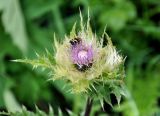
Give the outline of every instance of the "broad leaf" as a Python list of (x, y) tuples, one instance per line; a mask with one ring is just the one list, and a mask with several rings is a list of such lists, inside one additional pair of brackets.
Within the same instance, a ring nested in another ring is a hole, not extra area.
[(3, 25), (5, 29), (6, 32), (12, 37), (14, 44), (18, 46), (24, 53), (27, 52), (27, 37), (28, 39), (26, 32), (25, 24), (23, 15), (20, 7), (19, 0), (0, 0), (0, 11), (2, 11), (2, 19)]

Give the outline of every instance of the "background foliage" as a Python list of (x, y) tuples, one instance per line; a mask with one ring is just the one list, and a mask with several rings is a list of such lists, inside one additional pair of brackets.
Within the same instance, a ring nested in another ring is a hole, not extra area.
[[(43, 72), (40, 70), (32, 70), (31, 66), (11, 62), (10, 60), (27, 57), (31, 58), (35, 58), (35, 51), (39, 53), (44, 53), (46, 48), (52, 52), (53, 33), (55, 32), (58, 37), (62, 39), (66, 33), (68, 34), (75, 21), (79, 21), (79, 8), (81, 9), (85, 19), (87, 19), (87, 13), (88, 7), (90, 8), (91, 20), (91, 24), (93, 28), (93, 31), (100, 35), (103, 33), (103, 29), (107, 24), (107, 32), (112, 38), (113, 43), (115, 44), (120, 51), (119, 52), (127, 56), (126, 63), (126, 77), (125, 81), (127, 88), (128, 97), (123, 99), (121, 103), (121, 107), (114, 105), (113, 109), (105, 102), (104, 112), (96, 100), (92, 109), (92, 115), (107, 115), (142, 116), (156, 116), (160, 115), (160, 78), (159, 74), (160, 68), (160, 24), (160, 0), (78, 0), (0, 0), (0, 111), (19, 111), (19, 110), (23, 104), (28, 110), (36, 112), (35, 104), (42, 110), (47, 113), (49, 110), (49, 103), (57, 113), (59, 108), (62, 110), (63, 114), (68, 114), (67, 109), (72, 111), (76, 114), (81, 113), (84, 109), (86, 99), (80, 95), (73, 95), (68, 92), (66, 88), (61, 88), (64, 86), (64, 82), (60, 81), (51, 82), (47, 82), (47, 71)], [(113, 103), (116, 102), (114, 94), (110, 96)]]

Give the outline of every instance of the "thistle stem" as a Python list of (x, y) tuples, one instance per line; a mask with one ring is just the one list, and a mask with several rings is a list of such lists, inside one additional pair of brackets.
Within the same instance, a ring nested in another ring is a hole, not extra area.
[(93, 99), (89, 97), (88, 96), (87, 101), (85, 111), (84, 116), (90, 116), (92, 106), (93, 102)]

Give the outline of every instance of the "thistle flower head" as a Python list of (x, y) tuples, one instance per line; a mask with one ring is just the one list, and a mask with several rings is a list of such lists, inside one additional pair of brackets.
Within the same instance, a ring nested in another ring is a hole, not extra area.
[[(116, 49), (113, 45), (110, 37), (104, 32), (101, 38), (99, 38), (93, 33), (89, 23), (90, 19), (89, 14), (88, 16), (88, 20), (86, 26), (83, 22), (83, 19), (81, 13), (80, 14), (81, 21), (80, 24), (81, 29), (80, 30), (76, 30), (76, 23), (73, 27), (72, 31), (71, 31), (69, 36), (65, 36), (65, 38), (63, 42), (58, 42), (58, 40), (54, 35), (54, 46), (55, 52), (54, 56), (50, 53), (47, 50), (47, 56), (42, 56), (37, 54), (38, 59), (36, 60), (27, 60), (29, 59), (21, 60), (16, 60), (14, 61), (29, 63), (36, 67), (40, 66), (44, 68), (49, 68), (54, 76), (50, 79), (52, 80), (59, 79), (63, 79), (65, 80), (72, 85), (72, 92), (77, 93), (84, 92), (91, 95), (92, 96), (96, 95), (100, 100), (101, 101), (105, 98), (106, 102), (110, 103), (110, 99), (109, 94), (111, 93), (115, 93), (118, 103), (119, 103), (121, 95), (122, 93), (124, 96), (124, 93), (121, 86), (123, 81), (124, 75), (124, 68), (123, 64), (124, 62), (124, 58), (118, 53)], [(108, 41), (107, 45), (103, 43), (106, 36), (107, 41)]]
[(54, 79), (57, 78), (62, 78), (69, 81), (72, 84), (73, 88), (73, 92), (83, 92), (88, 90), (93, 83), (97, 81), (101, 81), (104, 79), (103, 74), (107, 75), (109, 74), (111, 76), (105, 77), (106, 81), (109, 77), (113, 76), (114, 79), (115, 73), (114, 71), (118, 69), (121, 63), (122, 64), (123, 63), (123, 59), (121, 55), (119, 55), (115, 48), (112, 44), (111, 40), (105, 32), (104, 31), (103, 37), (106, 35), (107, 37), (108, 42), (107, 46), (103, 47), (103, 40), (104, 38), (97, 38), (96, 34), (93, 33), (90, 26), (89, 21), (90, 19), (88, 18), (87, 24), (86, 28), (83, 22), (82, 15), (81, 17), (81, 30), (77, 31), (76, 30), (76, 24), (74, 25), (72, 30), (69, 36), (66, 36), (64, 41), (61, 44), (57, 42), (56, 38), (55, 40), (56, 52), (55, 54), (56, 66), (54, 69), (55, 75)]

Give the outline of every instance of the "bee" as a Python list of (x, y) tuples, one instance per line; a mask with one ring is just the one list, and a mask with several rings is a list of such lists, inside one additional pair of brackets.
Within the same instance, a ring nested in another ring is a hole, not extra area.
[(70, 39), (70, 44), (74, 46), (78, 44), (80, 44), (81, 40), (82, 42), (81, 38), (77, 37), (75, 38), (71, 40)]
[(90, 68), (92, 67), (92, 63), (90, 63), (87, 65), (84, 64), (82, 65), (75, 64), (76, 69), (82, 72), (84, 72)]

